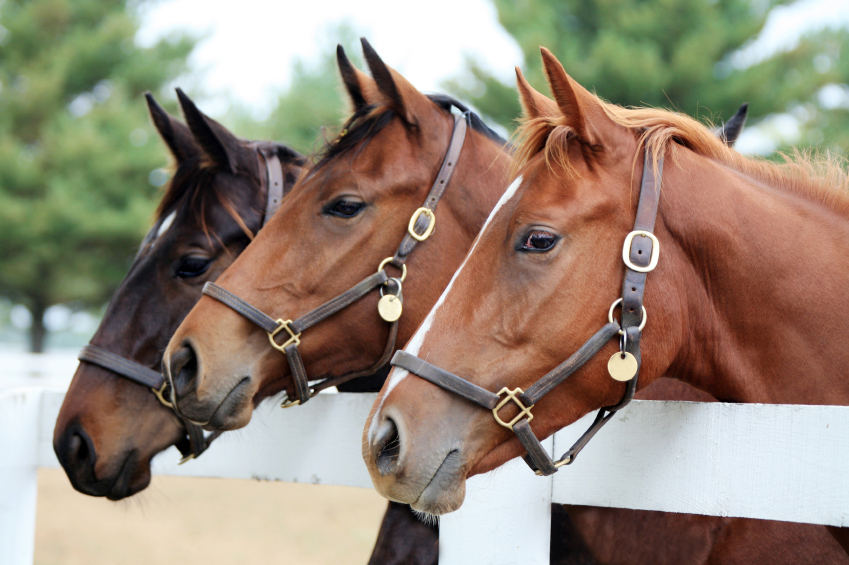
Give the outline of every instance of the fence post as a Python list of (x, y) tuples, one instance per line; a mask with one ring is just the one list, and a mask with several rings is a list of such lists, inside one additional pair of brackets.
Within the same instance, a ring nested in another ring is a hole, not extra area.
[(41, 390), (37, 388), (24, 388), (0, 394), (0, 562), (4, 565), (33, 565), (37, 487), (37, 461), (40, 400)]
[[(521, 459), (515, 459), (502, 467), (484, 475), (474, 477), (467, 481), (466, 501), (458, 511), (443, 516), (440, 522), (440, 536), (439, 565), (467, 565), (471, 563), (484, 563), (488, 565), (547, 565), (550, 561), (550, 536), (552, 481), (550, 477), (537, 477)], [(552, 447), (552, 438), (542, 443), (549, 452)]]

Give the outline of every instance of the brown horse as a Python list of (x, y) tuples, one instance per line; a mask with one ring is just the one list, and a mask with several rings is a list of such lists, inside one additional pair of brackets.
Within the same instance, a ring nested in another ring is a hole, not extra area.
[[(297, 319), (383, 269), (396, 279), (392, 294), (402, 297), (404, 311), (397, 323), (398, 340), (407, 341), (447, 283), (498, 197), (510, 162), (503, 141), (474, 115), (467, 112), (469, 125), (456, 166), (436, 209), (436, 231), (408, 253), (398, 252), (400, 243), (409, 239), (411, 219), (425, 217), (416, 210), (423, 205), (443, 163), (456, 123), (451, 107), (466, 108), (445, 96), (424, 96), (395, 71), (388, 68), (365, 40), (364, 53), (374, 79), (353, 67), (340, 47), (338, 57), (341, 74), (355, 110), (339, 137), (331, 141), (285, 199), (278, 213), (218, 281), (220, 286), (274, 317)], [(270, 345), (268, 332), (212, 297), (204, 296), (177, 329), (165, 354), (178, 410), (184, 416), (211, 429), (234, 429), (248, 424), (255, 403), (284, 389), (290, 399), (298, 395), (286, 355)], [(337, 377), (364, 369), (382, 357), (393, 326), (379, 316), (377, 305), (385, 286), (371, 290), (340, 311), (304, 331), (297, 352), (311, 380)], [(395, 258), (391, 263), (380, 267), (385, 258)], [(396, 288), (403, 277), (403, 290)]]
[[(305, 160), (288, 147), (270, 142), (244, 142), (198, 110), (191, 100), (177, 91), (190, 127), (167, 114), (148, 93), (147, 99), (153, 122), (177, 162), (177, 169), (159, 207), (157, 218), (126, 278), (113, 299), (91, 344), (158, 371), (164, 346), (178, 324), (200, 297), (203, 283), (214, 280), (239, 255), (267, 218), (269, 177), (276, 176), (263, 163), (271, 154), (278, 158), (284, 193), (295, 183)], [(54, 449), (72, 484), (78, 491), (115, 500), (128, 497), (146, 488), (150, 481), (150, 459), (174, 444), (187, 456), (192, 447), (183, 424), (171, 409), (163, 406), (150, 390), (96, 364), (85, 362), (80, 365), (64, 401), (54, 432)], [(370, 563), (385, 565), (396, 563), (436, 563), (437, 531), (419, 522), (405, 505), (390, 503)]]
[[(633, 229), (640, 193), (644, 152), (650, 152), (655, 164), (664, 158), (660, 204), (654, 231), (662, 249), (656, 269), (647, 276), (645, 304), (648, 322), (641, 340), (640, 387), (664, 377), (675, 377), (725, 401), (836, 404), (849, 403), (849, 381), (840, 372), (849, 354), (835, 337), (840, 315), (831, 301), (849, 281), (845, 249), (849, 244), (849, 198), (845, 192), (846, 176), (831, 164), (821, 170), (802, 158), (782, 166), (748, 159), (722, 145), (704, 126), (685, 116), (655, 109), (626, 109), (605, 103), (573, 81), (548, 51), (542, 53), (555, 102), (534, 91), (518, 73), (525, 118), (516, 160), (518, 175), (494, 211), (461, 269), (405, 349), (425, 362), (412, 370), (421, 375), (425, 365), (462, 376), (488, 394), (505, 387), (526, 389), (583, 345), (605, 322), (610, 307), (624, 290), (623, 239)], [(423, 512), (444, 513), (463, 503), (465, 478), (494, 468), (525, 452), (512, 430), (496, 423), (492, 413), (440, 387), (396, 367), (385, 384), (364, 431), (364, 456), (377, 490), (391, 499), (410, 503)], [(595, 408), (619, 404), (628, 385), (610, 378), (607, 362), (619, 349), (613, 340), (533, 407), (532, 435), (547, 437)], [(823, 562), (846, 558), (821, 526), (785, 525), (806, 533), (770, 562)], [(515, 403), (500, 414), (503, 419), (518, 415)], [(637, 310), (635, 325), (625, 327), (630, 337), (642, 318)], [(798, 379), (798, 366), (806, 367), (806, 379)], [(786, 532), (772, 543), (794, 539)], [(645, 251), (650, 258), (659, 251), (650, 246)]]

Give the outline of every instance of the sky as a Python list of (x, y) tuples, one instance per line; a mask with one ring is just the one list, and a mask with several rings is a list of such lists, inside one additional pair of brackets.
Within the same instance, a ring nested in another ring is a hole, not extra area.
[[(307, 2), (286, 2), (270, 0), (241, 0), (237, 3), (205, 0), (160, 0), (144, 7), (140, 13), (142, 25), (136, 41), (145, 46), (178, 31), (187, 31), (204, 37), (190, 59), (191, 77), (198, 77), (199, 84), (181, 83), (188, 87), (199, 86), (205, 111), (215, 116), (226, 112), (228, 96), (236, 99), (261, 116), (271, 108), (274, 94), (289, 85), (293, 63), (299, 59), (309, 63), (316, 60), (319, 52), (337, 44), (332, 32), (341, 22), (347, 22), (357, 34), (366, 36), (384, 60), (402, 73), (421, 91), (438, 91), (443, 80), (462, 76), (464, 57), (472, 57), (507, 84), (514, 80), (513, 67), (523, 63), (520, 48), (498, 22), (496, 10), (490, 0), (430, 0), (426, 2), (319, 0)], [(791, 5), (773, 9), (761, 35), (732, 57), (732, 64), (742, 66), (753, 64), (781, 47), (792, 47), (805, 32), (826, 27), (849, 26), (849, 0), (799, 0)], [(769, 139), (777, 131), (792, 135), (793, 120), (784, 118), (771, 125), (770, 134), (749, 128), (738, 143), (738, 148), (756, 153), (769, 151), (774, 142)]]

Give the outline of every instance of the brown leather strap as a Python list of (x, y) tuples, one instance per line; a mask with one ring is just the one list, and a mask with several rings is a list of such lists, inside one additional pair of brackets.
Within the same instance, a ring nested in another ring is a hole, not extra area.
[(608, 323), (599, 330), (588, 340), (571, 356), (536, 382), (526, 391), (518, 396), (526, 406), (534, 405), (545, 395), (565, 380), (580, 368), (610, 341), (620, 331), (620, 326), (615, 323)]
[[(434, 211), (453, 174), (463, 148), (468, 124), (469, 112), (465, 112), (461, 115), (456, 115), (451, 141), (438, 174), (422, 207)], [(398, 265), (403, 264), (407, 257), (419, 242), (407, 232), (404, 237), (393, 259), (393, 264)], [(430, 221), (424, 215), (419, 215), (412, 229), (421, 236), (427, 228)]]
[(269, 333), (272, 333), (280, 327), (277, 321), (242, 299), (216, 284), (212, 282), (206, 282), (202, 290), (203, 294), (211, 297), (223, 303), (243, 316), (253, 323)]
[(389, 277), (384, 269), (381, 270), (363, 280), (353, 287), (295, 320), (291, 324), (293, 332), (298, 334), (348, 306), (382, 285), (388, 281)]
[(82, 347), (78, 355), (79, 360), (93, 364), (109, 370), (140, 385), (155, 389), (160, 389), (165, 381), (162, 374), (147, 367), (94, 345), (89, 344)]
[(259, 148), (256, 152), (265, 160), (267, 175), (267, 198), (266, 209), (262, 224), (263, 228), (281, 205), (284, 194), (285, 181), (281, 164), (278, 156), (272, 151), (265, 148)]
[(444, 389), (454, 393), (482, 407), (493, 410), (500, 401), (499, 396), (479, 386), (427, 362), (403, 350), (398, 350), (390, 361), (391, 365), (399, 367), (428, 381)]

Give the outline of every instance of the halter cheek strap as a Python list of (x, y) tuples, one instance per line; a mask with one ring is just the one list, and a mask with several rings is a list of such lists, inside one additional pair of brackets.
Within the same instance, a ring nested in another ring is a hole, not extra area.
[[(449, 145), (437, 176), (422, 207), (418, 208), (411, 217), (405, 234), (394, 256), (386, 258), (380, 265), (377, 272), (324, 304), (294, 320), (275, 319), (234, 294), (214, 283), (208, 282), (204, 285), (203, 293), (221, 302), (267, 332), (271, 346), (286, 354), (294, 385), (294, 399), (287, 398), (281, 406), (285, 408), (305, 403), (320, 391), (356, 378), (372, 374), (387, 364), (394, 349), (398, 331), (398, 319), (390, 323), (386, 346), (380, 358), (372, 365), (366, 369), (310, 383), (299, 349), (301, 333), (364, 297), (374, 290), (386, 286), (399, 286), (406, 276), (406, 259), (418, 243), (427, 239), (433, 232), (436, 220), (434, 211), (452, 176), (464, 144), (469, 116), (467, 111), (460, 115), (455, 115), (453, 131)], [(403, 270), (400, 279), (389, 277), (385, 270), (387, 264)], [(400, 288), (396, 288), (396, 295), (400, 301)]]
[[(537, 381), (526, 391), (504, 387), (496, 394), (401, 350), (394, 355), (391, 364), (403, 369), (491, 411), (497, 423), (512, 430), (526, 450), (525, 461), (539, 475), (551, 475), (561, 466), (571, 464), (590, 440), (615, 414), (632, 400), (637, 387), (641, 361), (640, 350), (641, 330), (645, 323), (643, 301), (647, 274), (656, 266), (659, 254), (657, 239), (652, 233), (657, 213), (662, 174), (663, 159), (657, 162), (657, 175), (650, 151), (646, 148), (640, 194), (634, 229), (626, 238), (623, 248), (623, 261), (627, 267), (623, 283), (621, 325), (612, 320), (601, 328), (570, 357)], [(615, 405), (601, 408), (592, 424), (567, 452), (556, 461), (549, 456), (531, 428), (530, 423), (534, 416), (531, 411), (536, 403), (585, 364), (617, 335), (623, 336), (624, 346), (621, 354), (630, 353), (636, 360), (636, 373), (628, 382), (622, 399)], [(515, 404), (520, 414), (505, 422), (499, 415), (500, 410), (509, 403)]]
[[(150, 389), (162, 405), (174, 411), (174, 407), (170, 400), (170, 392), (168, 383), (161, 373), (131, 360), (94, 345), (88, 344), (82, 348), (77, 357), (80, 361), (96, 365), (138, 384)], [(267, 179), (262, 182), (266, 189), (267, 199), (266, 211), (263, 220), (263, 227), (279, 207), (285, 192), (285, 180), (281, 163), (276, 153), (269, 147), (254, 145), (254, 148), (266, 164)], [(175, 412), (182, 422), (187, 434), (188, 448), (178, 445), (183, 457), (180, 463), (200, 456), (222, 432), (218, 431), (207, 435), (202, 428), (186, 419), (175, 410)]]

